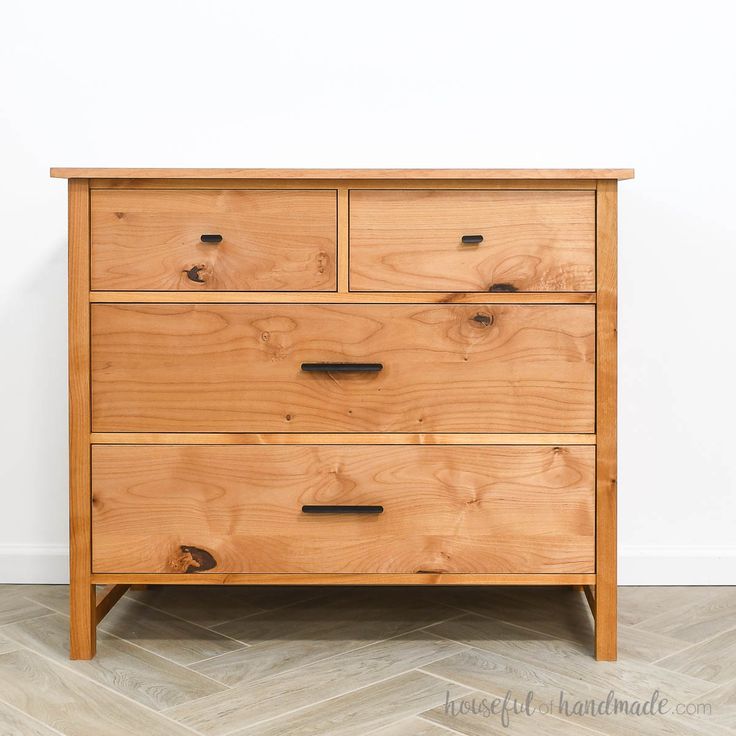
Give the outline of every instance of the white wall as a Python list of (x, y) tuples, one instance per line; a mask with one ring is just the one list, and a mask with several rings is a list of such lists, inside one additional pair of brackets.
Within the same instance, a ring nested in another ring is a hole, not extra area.
[(201, 0), (101, 2), (26, 1), (0, 5), (0, 207), (1, 449), (0, 580), (62, 580), (65, 576), (66, 509), (65, 184), (47, 177), (49, 165), (180, 166), (636, 167), (637, 179), (620, 186), (620, 522), (621, 578), (624, 583), (736, 583), (736, 468), (734, 464), (736, 312), (734, 308), (736, 127), (733, 19), (725, 16), (726, 3), (564, 2), (348, 2), (205, 2)]

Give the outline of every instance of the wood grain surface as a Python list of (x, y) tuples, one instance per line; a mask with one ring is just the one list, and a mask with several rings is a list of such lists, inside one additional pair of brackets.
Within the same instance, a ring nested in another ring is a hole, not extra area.
[(597, 459), (597, 533), (595, 602), (596, 632), (595, 650), (597, 659), (610, 661), (617, 659), (617, 182), (599, 181), (597, 196), (598, 302), (596, 313), (596, 333), (598, 358), (596, 375)]
[[(357, 447), (312, 446), (94, 446), (93, 451), (93, 562), (95, 572), (202, 573), (310, 573), (483, 573), (593, 572), (595, 549), (594, 447)], [(383, 505), (381, 514), (305, 514), (302, 505)]]
[[(545, 306), (397, 305), (97, 305), (92, 305), (92, 423), (94, 432), (252, 432), (520, 432), (585, 433), (594, 431), (595, 375), (595, 307), (588, 305)], [(300, 369), (303, 362), (375, 362), (384, 365), (379, 373), (306, 373)]]
[[(116, 191), (98, 190), (91, 194), (92, 288), (96, 290), (221, 290), (268, 291), (311, 290), (334, 291), (336, 284), (336, 192), (329, 190), (236, 191), (232, 190)], [(204, 243), (200, 240), (202, 234), (222, 235), (220, 244)]]
[[(595, 291), (595, 193), (588, 191), (534, 191), (364, 190), (350, 192), (350, 288), (359, 291), (447, 291), (516, 292)], [(463, 235), (481, 235), (484, 241), (476, 245), (462, 244)]]
[(190, 178), (300, 179), (374, 179), (395, 178), (404, 180), (445, 178), (454, 179), (601, 179), (625, 179), (634, 177), (633, 169), (617, 168), (589, 169), (377, 169), (346, 168), (342, 169), (309, 169), (178, 168), (112, 168), (96, 167), (90, 168), (54, 167), (49, 171), (52, 178), (169, 178), (173, 179)]
[(452, 587), (479, 586), (578, 586), (595, 584), (595, 573), (549, 573), (384, 573), (211, 573), (192, 576), (179, 573), (97, 573), (92, 575), (93, 582), (102, 585), (120, 584), (123, 580), (135, 584), (155, 585), (258, 586), (392, 586), (396, 587), (413, 586), (448, 586)]
[(96, 606), (95, 589), (91, 582), (90, 459), (90, 308), (88, 300), (89, 264), (89, 185), (87, 180), (72, 180), (68, 186), (68, 263), (69, 285), (68, 308), (69, 341), (68, 354), (69, 376), (69, 511), (70, 559), (70, 658), (75, 659), (89, 659), (95, 655)]
[[(353, 292), (341, 291), (337, 294), (333, 292), (211, 292), (98, 291), (90, 292), (89, 299), (91, 303), (257, 303), (280, 304), (284, 303), (361, 304), (371, 303), (390, 304), (396, 303), (413, 304), (419, 303), (454, 304), (502, 304), (507, 303), (530, 304), (596, 304), (596, 294), (585, 292), (551, 292), (519, 293), (497, 292)], [(347, 286), (347, 268), (345, 268), (344, 283)]]

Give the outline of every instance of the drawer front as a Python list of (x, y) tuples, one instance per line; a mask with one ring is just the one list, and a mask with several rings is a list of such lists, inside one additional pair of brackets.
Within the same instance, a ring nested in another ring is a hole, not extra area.
[(594, 432), (595, 395), (595, 309), (593, 305), (328, 305), (96, 304), (92, 306), (92, 426), (94, 431), (285, 432)]
[[(93, 568), (97, 573), (419, 573), (589, 573), (594, 571), (594, 447), (308, 446), (95, 446), (93, 450)], [(321, 512), (332, 506), (332, 513), (306, 513), (304, 506)], [(371, 507), (382, 507), (382, 513), (360, 513)], [(354, 507), (352, 513), (337, 513), (337, 508)]]
[(433, 191), (357, 190), (350, 193), (350, 289), (356, 291), (564, 292), (595, 291), (595, 193), (591, 191)]
[(94, 190), (91, 195), (91, 286), (93, 290), (214, 291), (291, 291), (295, 290), (334, 291), (336, 286), (336, 192), (328, 190), (303, 191), (223, 190)]

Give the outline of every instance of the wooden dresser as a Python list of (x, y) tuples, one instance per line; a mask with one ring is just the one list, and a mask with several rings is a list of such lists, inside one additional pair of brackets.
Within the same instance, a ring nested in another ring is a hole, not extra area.
[(69, 178), (71, 657), (94, 657), (96, 625), (131, 584), (235, 584), (578, 585), (594, 608), (596, 658), (616, 658), (616, 181), (634, 176), (632, 170), (388, 170), (52, 169), (52, 176)]

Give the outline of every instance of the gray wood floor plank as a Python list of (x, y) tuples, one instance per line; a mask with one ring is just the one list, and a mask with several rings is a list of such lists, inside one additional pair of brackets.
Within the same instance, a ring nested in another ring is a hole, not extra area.
[[(557, 640), (541, 641), (520, 640), (511, 642), (496, 642), (480, 638), (467, 641), (478, 645), (477, 649), (462, 652), (423, 668), (424, 670), (462, 682), (483, 690), (488, 689), (480, 684), (484, 677), (498, 689), (499, 681), (490, 677), (498, 674), (498, 663), (508, 666), (512, 662), (515, 675), (541, 677), (534, 686), (544, 686), (556, 696), (561, 688), (579, 697), (585, 696), (591, 689), (604, 694), (613, 689), (620, 695), (643, 699), (656, 689), (668, 697), (688, 702), (700, 699), (712, 686), (706, 681), (635, 661), (597, 662), (569, 642)], [(482, 679), (463, 680), (463, 667), (467, 667), (467, 673)], [(448, 674), (455, 670), (455, 678)], [(510, 674), (502, 675), (510, 679)]]
[(736, 679), (736, 628), (734, 628), (665, 658), (657, 662), (657, 666), (716, 683), (727, 683)]
[(320, 590), (303, 586), (273, 588), (257, 586), (157, 586), (144, 590), (128, 591), (127, 597), (202, 626), (210, 628), (224, 623), (283, 606), (295, 605), (302, 601), (320, 596)]
[(704, 698), (715, 705), (731, 705), (736, 706), (736, 679), (722, 684), (707, 692)]
[(19, 592), (29, 600), (39, 604), (59, 613), (66, 615), (69, 613), (69, 590), (67, 585), (38, 585), (34, 584), (22, 586), (23, 590)]
[(0, 699), (47, 725), (69, 736), (130, 736), (135, 733), (150, 736), (191, 736), (192, 732), (152, 711), (32, 652), (22, 650), (0, 655)]
[[(488, 649), (487, 643), (492, 643), (492, 650), (510, 656), (514, 654), (514, 642), (553, 641), (554, 637), (501, 621), (469, 614), (464, 617), (452, 620), (429, 628), (431, 632), (456, 641), (466, 642), (483, 649)], [(619, 657), (623, 660), (633, 660), (649, 663), (682, 649), (684, 645), (682, 641), (661, 636), (629, 627), (619, 627)], [(581, 642), (558, 640), (569, 642), (566, 648), (573, 652), (579, 652), (581, 656), (589, 658), (594, 656), (592, 640)]]
[(363, 648), (313, 663), (268, 679), (235, 688), (197, 702), (171, 709), (166, 713), (175, 719), (208, 736), (221, 736), (242, 727), (308, 706), (317, 701), (338, 696), (400, 674), (461, 650), (463, 646), (420, 632), (373, 644)]
[(452, 736), (454, 732), (422, 718), (413, 717), (370, 732), (365, 736)]
[(712, 711), (712, 718), (716, 722), (736, 730), (736, 680), (731, 680), (706, 693), (702, 700), (711, 705)]
[(519, 700), (523, 700), (530, 689), (539, 694), (542, 699), (559, 696), (560, 690), (574, 692), (577, 697), (586, 697), (603, 696), (606, 690), (584, 681), (580, 682), (536, 662), (527, 662), (476, 648), (470, 648), (422, 667), (422, 671), (492, 695), (504, 696), (508, 691)]
[(226, 687), (183, 667), (123, 640), (115, 638), (103, 632), (98, 632), (97, 656), (91, 661), (69, 662), (68, 619), (60, 614), (52, 614), (41, 619), (34, 619), (13, 624), (6, 629), (8, 635), (20, 644), (56, 661), (154, 710), (160, 710), (225, 690)]
[(18, 649), (18, 645), (13, 641), (7, 638), (4, 634), (0, 633), (0, 654), (9, 652), (14, 651)]
[(192, 665), (193, 669), (229, 686), (242, 684), (277, 675), (297, 667), (302, 667), (316, 661), (406, 633), (449, 617), (462, 615), (457, 611), (428, 604), (421, 598), (411, 599), (397, 596), (397, 604), (393, 605), (367, 598), (330, 602), (312, 601), (252, 617), (216, 628), (251, 644), (248, 649), (223, 655)]
[(706, 600), (690, 605), (684, 604), (638, 624), (636, 628), (657, 633), (688, 642), (696, 643), (717, 635), (734, 627), (736, 620), (736, 588), (718, 589)]
[[(625, 660), (636, 660), (641, 662), (652, 663), (657, 660), (675, 653), (683, 648), (683, 641), (652, 632), (641, 630), (631, 626), (619, 625), (618, 634), (619, 658)], [(592, 653), (592, 641), (590, 650)]]
[(15, 709), (0, 701), (0, 736), (58, 736), (59, 732), (52, 729), (34, 720), (29, 716)]
[(691, 586), (687, 587), (679, 586), (623, 586), (618, 588), (619, 616), (620, 623), (629, 626), (635, 626), (659, 615), (693, 605), (706, 603), (728, 591), (728, 587)]
[(180, 664), (187, 664), (244, 648), (243, 644), (226, 637), (212, 630), (181, 620), (161, 611), (145, 606), (127, 598), (122, 598), (102, 622), (99, 628), (120, 638), (134, 641), (137, 645)]
[[(98, 627), (98, 631), (106, 631), (120, 638), (132, 640), (139, 646), (179, 664), (186, 664), (242, 648), (243, 645), (223, 635), (141, 604), (126, 595), (115, 606)], [(31, 600), (68, 616), (68, 586), (33, 586), (24, 594)]]
[(482, 588), (458, 588), (446, 593), (443, 601), (459, 607), (463, 610), (523, 627), (557, 638), (563, 638), (583, 644), (592, 643), (594, 633), (593, 620), (583, 594), (568, 588), (553, 590), (545, 588), (507, 588), (497, 591), (492, 587)]
[(49, 610), (43, 606), (26, 598), (13, 586), (14, 590), (4, 591), (0, 598), (0, 626), (48, 614)]
[(465, 692), (465, 688), (447, 683), (420, 672), (410, 672), (351, 693), (319, 703), (297, 712), (236, 732), (235, 736), (334, 736), (363, 736), (371, 731), (427, 710), (445, 701), (446, 697), (454, 698)]

